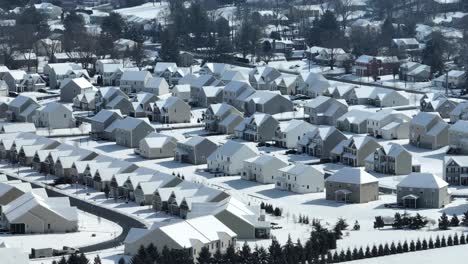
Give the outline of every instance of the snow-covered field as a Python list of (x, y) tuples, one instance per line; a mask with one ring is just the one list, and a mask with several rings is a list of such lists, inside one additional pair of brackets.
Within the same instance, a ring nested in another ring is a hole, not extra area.
[[(23, 249), (24, 252), (30, 253), (32, 248), (45, 248), (43, 247), (58, 249), (62, 249), (63, 246), (67, 246), (75, 248), (94, 244), (110, 240), (120, 235), (122, 229), (119, 225), (100, 217), (82, 211), (78, 211), (79, 231), (72, 233), (39, 234), (15, 235), (0, 234), (0, 243), (4, 242), (11, 247)], [(47, 244), (43, 243), (47, 240)]]
[(154, 19), (162, 21), (167, 17), (168, 13), (168, 4), (165, 2), (161, 2), (159, 3), (146, 3), (142, 5), (128, 8), (124, 8), (115, 10), (115, 12), (120, 13), (121, 15), (130, 19), (134, 18), (137, 19), (151, 20)]

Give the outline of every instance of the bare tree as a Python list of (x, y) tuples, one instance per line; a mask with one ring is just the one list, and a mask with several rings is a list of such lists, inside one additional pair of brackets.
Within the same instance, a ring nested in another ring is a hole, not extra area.
[(349, 18), (352, 13), (352, 8), (353, 0), (333, 0), (333, 2), (331, 3), (334, 8), (335, 13), (341, 18), (342, 30), (346, 30), (347, 23)]

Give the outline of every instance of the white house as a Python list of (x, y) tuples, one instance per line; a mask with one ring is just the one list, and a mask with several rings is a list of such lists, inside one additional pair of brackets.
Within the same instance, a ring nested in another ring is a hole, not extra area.
[(248, 144), (241, 143), (234, 141), (230, 140), (221, 146), (207, 158), (208, 170), (215, 173), (221, 173), (225, 175), (236, 175), (240, 174), (243, 167), (243, 161), (250, 158), (257, 156), (259, 154), (258, 150), (254, 147)]
[(293, 192), (298, 193), (309, 193), (322, 192), (324, 189), (324, 174), (315, 168), (311, 166), (300, 163), (295, 164), (279, 169), (279, 176), (277, 177), (276, 188)]
[(48, 104), (37, 109), (35, 114), (33, 118), (36, 127), (44, 127), (52, 129), (69, 128), (75, 127), (76, 123), (74, 118), (72, 109), (68, 106), (60, 103), (52, 102)]
[(314, 129), (315, 126), (305, 121), (293, 119), (285, 123), (281, 123), (278, 127), (275, 132), (275, 136), (273, 139), (275, 142), (275, 146), (279, 147), (291, 149), (296, 148), (297, 144), (306, 133)]
[(271, 155), (261, 154), (261, 155), (247, 159), (243, 161), (243, 167), (241, 177), (242, 179), (254, 181), (265, 184), (276, 183), (276, 179), (278, 175), (278, 170), (288, 165), (287, 163), (281, 160), (276, 157)]

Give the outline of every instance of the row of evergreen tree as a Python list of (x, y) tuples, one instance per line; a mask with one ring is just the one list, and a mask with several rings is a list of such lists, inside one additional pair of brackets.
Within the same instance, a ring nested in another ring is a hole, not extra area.
[[(414, 216), (412, 216), (405, 212), (406, 213), (401, 214), (397, 212), (394, 217), (391, 226), (395, 229), (420, 229), (426, 226), (429, 222), (427, 218), (422, 216), (418, 213)], [(440, 230), (447, 230), (451, 227), (456, 227), (460, 225), (464, 226), (468, 226), (468, 211), (466, 211), (463, 216), (461, 221), (459, 220), (457, 215), (455, 214), (449, 219), (448, 215), (444, 211), (438, 221), (438, 226)], [(383, 217), (377, 215), (374, 222), (374, 228), (379, 229), (384, 227), (385, 223)]]
[(282, 210), (278, 207), (274, 207), (270, 204), (262, 202), (261, 201), (260, 208), (265, 210), (265, 212), (272, 215), (277, 216), (277, 217), (282, 215)]

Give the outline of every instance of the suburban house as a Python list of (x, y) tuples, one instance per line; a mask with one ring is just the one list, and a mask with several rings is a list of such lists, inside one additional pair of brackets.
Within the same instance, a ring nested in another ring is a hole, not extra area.
[(199, 75), (211, 75), (217, 78), (220, 78), (223, 74), (223, 73), (229, 69), (229, 65), (222, 63), (205, 63), (200, 69), (199, 73), (201, 74)]
[(244, 110), (244, 102), (243, 100), (255, 92), (255, 88), (254, 90), (248, 83), (240, 81), (232, 81), (228, 83), (227, 83), (223, 90), (223, 102), (233, 106), (239, 110), (242, 111)]
[(363, 110), (353, 109), (337, 119), (336, 124), (337, 128), (342, 131), (349, 132), (357, 134), (363, 134), (367, 133), (367, 117), (373, 114), (373, 112)]
[(154, 225), (149, 229), (131, 229), (124, 242), (125, 247), (124, 252), (129, 255), (136, 255), (141, 246), (148, 246), (152, 243), (160, 252), (164, 248), (182, 250), (187, 251), (192, 258), (196, 259), (204, 247), (209, 249), (210, 253), (215, 254), (218, 250), (221, 254), (225, 253), (229, 246), (236, 245), (237, 234), (229, 228), (214, 216), (209, 215), (186, 220), (174, 221)]
[(289, 165), (283, 161), (272, 155), (261, 154), (254, 157), (247, 159), (243, 160), (243, 166), (241, 176), (242, 179), (246, 180), (255, 181), (260, 183), (267, 184), (276, 183), (276, 178), (278, 175), (278, 170)]
[(104, 110), (99, 111), (96, 115), (91, 118), (90, 117), (91, 129), (90, 136), (94, 139), (105, 139), (105, 132), (106, 128), (107, 128), (116, 121), (122, 119), (123, 119), (123, 117), (119, 110), (108, 110), (104, 109)]
[(245, 204), (231, 196), (217, 203), (196, 203), (192, 204), (192, 209), (187, 218), (191, 218), (203, 215), (213, 215), (237, 234), (238, 238), (241, 239), (269, 238), (271, 227), (270, 222), (266, 221), (265, 212), (258, 206), (251, 206)]
[(122, 65), (120, 64), (104, 64), (102, 76), (102, 85), (107, 86), (120, 86), (120, 81), (122, 76), (124, 72), (131, 71), (139, 71), (139, 69), (135, 67), (135, 68), (122, 67)]
[(222, 103), (223, 101), (223, 87), (219, 86), (205, 86), (201, 88), (201, 89), (196, 100), (196, 105), (202, 107), (207, 107), (212, 104)]
[(347, 138), (342, 132), (337, 129), (333, 127), (318, 127), (304, 134), (301, 139), (297, 143), (296, 149), (299, 153), (303, 153), (320, 158), (321, 160), (325, 160), (330, 158), (330, 152), (341, 142), (347, 139)]
[(279, 122), (269, 114), (260, 113), (256, 113), (251, 116), (246, 118), (234, 128), (234, 133), (236, 137), (249, 141), (260, 142), (270, 141), (274, 139), (276, 129), (279, 125)]
[(296, 193), (309, 193), (322, 192), (324, 189), (324, 175), (322, 172), (311, 166), (300, 163), (295, 163), (297, 164), (287, 166), (278, 170), (279, 173), (276, 179), (276, 189), (284, 190)]
[(49, 85), (51, 89), (58, 89), (63, 86), (62, 82), (67, 79), (83, 77), (83, 78), (90, 79), (86, 72), (82, 70), (81, 64), (71, 63), (48, 63), (44, 68), (44, 74), (48, 75), (49, 79)]
[[(131, 113), (136, 111), (133, 103), (131, 100), (128, 96), (120, 96), (120, 95), (116, 97), (111, 101), (106, 104), (106, 109), (115, 110), (120, 110), (120, 112), (124, 115), (130, 115)], [(136, 104), (137, 108), (140, 104)], [(139, 109), (140, 113), (143, 109)]]
[(153, 132), (140, 141), (138, 149), (135, 150), (135, 152), (145, 158), (150, 159), (164, 158), (173, 157), (175, 152), (177, 141), (174, 137), (167, 135), (156, 133)]
[(207, 166), (208, 170), (216, 175), (220, 174), (229, 176), (232, 175), (240, 175), (243, 168), (243, 161), (257, 156), (259, 155), (259, 153), (255, 146), (252, 146), (247, 143), (241, 143), (231, 140), (230, 140), (225, 143), (217, 148), (207, 159)]
[(375, 77), (385, 75), (397, 74), (400, 66), (399, 60), (396, 56), (384, 57), (375, 57), (366, 55), (362, 55), (356, 59), (354, 68), (355, 74), (359, 76), (363, 76), (367, 77), (368, 76)]
[(385, 107), (404, 106), (409, 105), (409, 94), (403, 91), (397, 91), (389, 89), (378, 87), (362, 87), (360, 88), (355, 88), (351, 91), (348, 99), (347, 100), (348, 103), (354, 105), (372, 105), (378, 107)]
[(390, 140), (393, 139), (404, 139), (409, 138), (409, 123), (412, 119), (410, 117), (402, 113), (390, 109), (386, 109), (377, 112), (369, 116), (367, 120), (367, 130), (368, 134), (377, 138), (381, 138)]
[[(450, 123), (455, 123), (460, 120), (468, 120), (468, 102), (461, 102), (451, 111), (449, 116), (450, 118)], [(441, 113), (441, 117), (443, 117)]]
[(157, 62), (154, 67), (154, 75), (158, 77), (160, 77), (166, 79), (166, 81), (170, 81), (169, 80), (172, 75), (178, 68), (176, 63), (172, 62)]
[(84, 111), (95, 111), (96, 109), (96, 104), (95, 99), (96, 101), (96, 95), (97, 91), (93, 90), (77, 95), (73, 100), (73, 107), (77, 109), (80, 109)]
[(359, 167), (365, 165), (365, 159), (372, 153), (377, 149), (381, 147), (379, 143), (373, 138), (368, 136), (354, 136), (346, 140), (342, 141), (330, 152), (331, 158), (333, 162), (340, 162), (346, 165), (354, 167)]
[(6, 115), (8, 121), (23, 122), (33, 122), (33, 118), (36, 109), (40, 107), (39, 103), (33, 98), (27, 96), (19, 95), (8, 104), (8, 109)]
[(365, 165), (366, 171), (373, 171), (379, 173), (393, 175), (407, 175), (417, 170), (412, 163), (412, 155), (402, 146), (398, 144), (391, 144), (383, 146), (377, 149), (371, 154), (367, 157), (365, 161)]
[(169, 85), (166, 80), (166, 79), (158, 77), (151, 77), (145, 84), (143, 90), (145, 92), (151, 93), (156, 95), (159, 96), (164, 95), (169, 93)]
[(257, 91), (244, 99), (244, 114), (249, 115), (259, 112), (268, 114), (272, 115), (280, 113), (289, 112), (293, 111), (294, 107), (293, 102), (279, 93), (272, 91)]
[(291, 149), (296, 148), (297, 144), (306, 134), (308, 132), (315, 129), (315, 126), (302, 120), (293, 119), (285, 123), (280, 123), (278, 127), (276, 128), (275, 135), (273, 139), (275, 142), (275, 146), (283, 148)]
[(188, 103), (190, 100), (190, 85), (184, 84), (178, 84), (180, 85), (176, 85), (172, 90), (172, 96), (178, 97), (179, 98), (184, 101)]
[(302, 83), (303, 83), (302, 78), (301, 76), (291, 75), (293, 76), (283, 76), (279, 78), (276, 79), (272, 85), (271, 91), (280, 91), (282, 95), (293, 95), (297, 93), (297, 91)]
[(27, 74), (25, 71), (21, 70), (9, 70), (3, 74), (3, 78), (2, 78), (6, 83), (8, 87), (8, 91), (11, 92), (18, 92), (20, 84), (21, 84)]
[(235, 81), (248, 82), (248, 78), (241, 72), (236, 70), (226, 70), (221, 76), (219, 79), (220, 79), (223, 84), (226, 84), (232, 81)]
[(139, 118), (143, 117), (147, 117), (147, 107), (152, 103), (157, 102), (158, 98), (155, 94), (151, 93), (143, 92), (139, 92), (132, 98), (132, 102), (131, 103), (132, 107), (128, 115), (130, 116)]
[(72, 103), (74, 98), (80, 94), (82, 94), (91, 91), (95, 89), (94, 86), (86, 79), (81, 77), (79, 78), (71, 79), (63, 81), (63, 85), (60, 89), (60, 100), (61, 102)]
[(343, 100), (322, 96), (319, 96), (307, 102), (304, 106), (304, 112), (308, 117), (308, 121), (313, 124), (318, 125), (324, 125), (335, 126), (336, 120), (347, 112), (348, 112), (348, 107), (347, 103)]
[(458, 103), (448, 98), (444, 95), (440, 93), (426, 93), (420, 100), (420, 107), (421, 111), (426, 112), (438, 112), (442, 118), (449, 118), (453, 110), (457, 107)]
[(443, 177), (446, 182), (451, 185), (468, 186), (468, 156), (445, 156), (444, 158)]
[(55, 102), (51, 102), (37, 109), (36, 108), (36, 113), (33, 117), (34, 123), (36, 127), (45, 127), (50, 129), (54, 129), (69, 128), (76, 127), (76, 122), (73, 113), (72, 109), (68, 106), (60, 103)]
[(203, 86), (217, 86), (219, 83), (215, 77), (211, 75), (207, 74), (205, 75), (201, 75), (195, 79), (190, 82), (190, 89), (191, 87), (190, 94), (190, 101), (196, 103), (199, 94)]
[(312, 73), (303, 73), (301, 78), (305, 81), (299, 86), (297, 93), (298, 93), (314, 98), (323, 95), (326, 90), (331, 86), (327, 79), (320, 74), (310, 72)]
[(394, 38), (396, 39), (392, 39), (392, 43), (391, 46), (395, 48), (399, 51), (405, 53), (410, 53), (418, 51), (420, 51), (420, 45), (418, 41), (414, 38)]
[(130, 117), (126, 117), (126, 118), (115, 121), (117, 123), (115, 128), (113, 132), (115, 137), (116, 144), (127, 147), (132, 148), (136, 148), (139, 146), (139, 142), (149, 134), (154, 131), (154, 129), (147, 120), (134, 118)]
[(402, 80), (410, 82), (423, 82), (427, 81), (431, 79), (431, 67), (427, 65), (422, 64), (415, 62), (405, 62), (400, 66), (399, 73), (399, 79)]
[(32, 189), (31, 184), (29, 183), (23, 182), (19, 180), (13, 180), (9, 181), (7, 180), (6, 176), (1, 178), (0, 185), (0, 212), (3, 205), (4, 206), (8, 204), (21, 196), (26, 193), (31, 191)]
[(349, 84), (338, 84), (340, 85), (335, 85), (330, 87), (323, 92), (323, 95), (337, 99), (340, 99), (349, 100), (350, 95), (352, 91), (356, 88), (356, 86)]
[(452, 153), (463, 154), (465, 155), (468, 154), (468, 141), (467, 143), (468, 135), (468, 121), (463, 120), (459, 120), (454, 124), (449, 127), (448, 132), (448, 143), (450, 147), (450, 150)]
[(272, 67), (267, 66), (263, 66), (261, 67), (257, 67), (252, 70), (249, 74), (249, 80), (253, 88), (257, 90), (271, 90), (271, 88), (273, 84), (276, 79), (281, 77), (282, 75), (277, 69)]
[(448, 188), (448, 183), (439, 177), (431, 173), (411, 173), (397, 184), (397, 203), (402, 205), (406, 208), (442, 208), (450, 203), (450, 196)]
[(43, 188), (43, 192), (36, 191), (26, 193), (11, 202), (7, 205), (2, 207), (1, 222), (3, 227), (12, 233), (17, 234), (44, 233), (57, 233), (74, 232), (78, 231), (78, 212), (76, 207), (70, 207), (70, 202), (68, 197), (48, 197)]
[[(127, 94), (140, 92), (141, 91), (147, 91), (146, 86), (152, 77), (150, 73), (147, 71), (124, 71), (120, 79), (120, 89)], [(150, 90), (152, 89), (147, 89)]]
[(436, 78), (432, 81), (433, 85), (440, 88), (457, 89), (461, 88), (465, 82), (466, 75), (465, 71), (459, 70), (450, 70), (450, 71)]
[(346, 203), (365, 203), (377, 200), (379, 199), (379, 194), (378, 179), (368, 173), (362, 168), (354, 168), (346, 167), (337, 171), (325, 180), (326, 199)]
[(128, 96), (117, 87), (102, 87), (100, 88), (99, 88), (95, 95), (96, 99), (95, 97), (96, 108), (95, 112), (99, 112), (100, 110), (105, 109), (107, 108), (107, 104), (113, 101), (115, 98), (120, 97), (127, 98), (128, 100)]
[(218, 147), (215, 143), (210, 140), (209, 139), (197, 136), (194, 136), (182, 141), (177, 142), (176, 148), (174, 156), (174, 160), (185, 163), (190, 163), (196, 165), (203, 164), (207, 163), (207, 159)]
[(449, 126), (440, 116), (437, 112), (419, 112), (410, 122), (410, 144), (420, 148), (437, 149), (448, 145), (448, 134)]
[(138, 183), (138, 184), (134, 190), (134, 197), (136, 203), (142, 206), (147, 205), (152, 205), (154, 198), (154, 194), (157, 189), (177, 186), (182, 180), (170, 174), (163, 173), (157, 172), (150, 181), (145, 182), (143, 181)]
[(220, 104), (211, 104), (206, 110), (204, 115), (205, 129), (210, 131), (227, 134), (231, 134), (234, 133), (234, 129), (243, 119), (243, 114), (238, 110), (234, 107), (226, 103), (222, 103)]
[(147, 114), (150, 121), (163, 123), (167, 124), (172, 123), (186, 123), (190, 122), (191, 114), (191, 107), (185, 102), (177, 97), (171, 96), (163, 100), (160, 100), (148, 105), (147, 110)]

